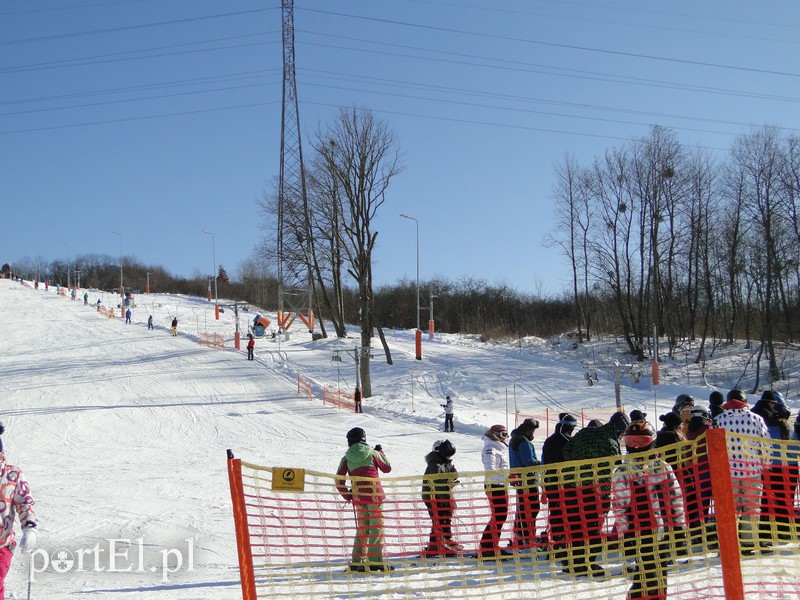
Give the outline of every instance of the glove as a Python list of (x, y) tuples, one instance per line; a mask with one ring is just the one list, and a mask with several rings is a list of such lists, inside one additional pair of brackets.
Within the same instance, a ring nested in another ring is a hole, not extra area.
[(23, 530), (22, 535), (18, 543), (18, 547), (19, 551), (25, 554), (32, 554), (36, 546), (37, 536), (35, 529), (32, 527), (28, 527)]
[(381, 444), (378, 444), (374, 446), (374, 450), (381, 452), (382, 452), (382, 448)]

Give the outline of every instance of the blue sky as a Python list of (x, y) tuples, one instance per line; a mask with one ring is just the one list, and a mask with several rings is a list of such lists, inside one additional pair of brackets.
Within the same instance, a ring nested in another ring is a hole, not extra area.
[[(304, 150), (309, 153), (312, 132), (334, 118), (340, 106), (369, 107), (397, 133), (405, 168), (391, 186), (377, 222), (379, 233), (374, 272), (377, 284), (415, 277), (415, 224), (399, 217), (400, 212), (419, 218), (421, 279), (470, 277), (509, 284), (522, 291), (555, 294), (568, 285), (567, 262), (542, 241), (553, 228), (553, 165), (569, 153), (585, 164), (608, 148), (645, 134), (654, 123), (675, 129), (684, 144), (709, 148), (715, 158), (724, 159), (734, 137), (766, 124), (800, 131), (800, 69), (796, 61), (800, 44), (800, 2), (652, 1), (295, 0), (297, 77)], [(0, 4), (0, 140), (1, 262), (39, 255), (50, 261), (86, 253), (119, 254), (121, 232), (124, 253), (183, 276), (211, 272), (211, 240), (202, 230), (214, 232), (217, 262), (233, 274), (263, 236), (267, 222), (256, 204), (279, 173), (281, 90), (280, 3), (276, 0), (37, 0), (6, 0)]]

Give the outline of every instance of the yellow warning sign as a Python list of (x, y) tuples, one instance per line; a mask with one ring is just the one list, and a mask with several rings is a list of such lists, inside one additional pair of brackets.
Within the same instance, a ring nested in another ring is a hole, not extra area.
[(303, 492), (305, 487), (305, 469), (283, 468), (273, 468), (272, 477), (272, 491), (287, 492)]

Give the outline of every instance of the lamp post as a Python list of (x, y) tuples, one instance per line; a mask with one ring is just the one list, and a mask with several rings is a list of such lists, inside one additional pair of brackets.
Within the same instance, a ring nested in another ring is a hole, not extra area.
[(212, 249), (213, 271), (214, 282), (215, 302), (215, 316), (216, 320), (219, 320), (219, 306), (218, 302), (217, 279), (216, 265), (215, 252), (215, 238), (213, 233), (203, 230), (203, 233), (211, 236), (212, 240)]
[(146, 294), (150, 294), (150, 289), (149, 278), (150, 272), (146, 272)]
[(416, 331), (415, 338), (416, 360), (422, 360), (422, 351), (421, 340), (422, 338), (420, 324), (420, 297), (419, 274), (419, 223), (418, 219), (404, 214), (400, 214), (400, 217), (414, 221), (416, 228), (416, 304), (417, 308), (416, 313)]
[(123, 241), (122, 234), (118, 232), (112, 232), (112, 234), (119, 236), (120, 240), (120, 289), (121, 301), (120, 299), (121, 318), (125, 318), (125, 309), (124, 302), (125, 298), (124, 293), (123, 266)]
[(69, 290), (71, 289), (70, 280), (70, 258), (69, 247), (67, 243), (62, 241), (62, 244), (64, 244), (67, 252), (67, 289)]

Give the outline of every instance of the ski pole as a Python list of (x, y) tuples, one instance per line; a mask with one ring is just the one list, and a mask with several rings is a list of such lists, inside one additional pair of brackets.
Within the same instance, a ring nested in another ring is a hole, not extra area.
[(27, 600), (31, 600), (31, 590), (34, 571), (33, 556), (32, 554), (29, 554), (29, 569), (27, 591)]

